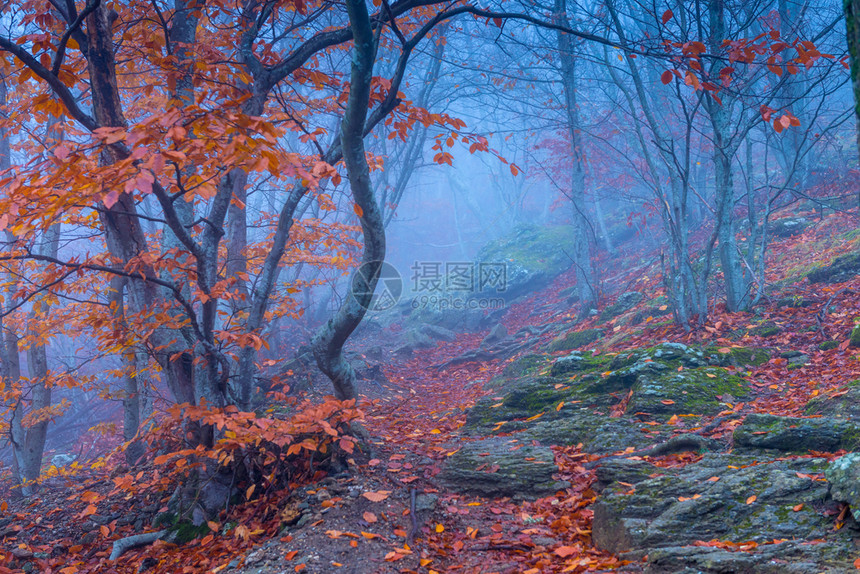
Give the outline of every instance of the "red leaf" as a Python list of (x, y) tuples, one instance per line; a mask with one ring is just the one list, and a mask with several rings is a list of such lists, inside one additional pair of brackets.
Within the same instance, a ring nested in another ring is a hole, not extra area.
[(665, 85), (665, 84), (669, 84), (672, 80), (674, 75), (671, 71), (667, 70), (662, 73), (661, 78), (662, 83)]
[(673, 13), (672, 10), (667, 10), (663, 13), (662, 18), (662, 24), (666, 24), (673, 17)]

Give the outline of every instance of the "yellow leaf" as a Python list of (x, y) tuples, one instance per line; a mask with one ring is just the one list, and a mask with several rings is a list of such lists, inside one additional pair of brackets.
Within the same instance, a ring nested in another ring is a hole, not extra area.
[(432, 434), (441, 434), (441, 430), (437, 429), (433, 429), (429, 432)]
[(444, 527), (442, 524), (438, 523), (437, 523), (435, 527), (435, 529), (436, 533), (440, 533), (444, 532)]

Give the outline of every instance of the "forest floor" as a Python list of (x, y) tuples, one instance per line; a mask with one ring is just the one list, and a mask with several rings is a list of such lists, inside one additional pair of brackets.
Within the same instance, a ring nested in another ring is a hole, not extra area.
[[(486, 333), (471, 333), (383, 367), (390, 382), (362, 404), (368, 436), (364, 452), (356, 452), (348, 470), (284, 492), (279, 492), (235, 509), (221, 530), (179, 546), (161, 541), (129, 551), (117, 561), (108, 560), (113, 541), (143, 531), (166, 501), (153, 494), (134, 500), (116, 484), (128, 470), (115, 462), (67, 480), (53, 478), (32, 501), (5, 503), (0, 519), (0, 574), (19, 571), (69, 574), (103, 572), (205, 573), (405, 573), (409, 572), (522, 573), (606, 571), (639, 572), (640, 566), (594, 548), (591, 535), (594, 472), (591, 463), (599, 458), (574, 446), (552, 447), (560, 478), (571, 485), (539, 500), (486, 499), (448, 490), (437, 478), (447, 459), (473, 439), (462, 432), (468, 409), (489, 392), (483, 386), (513, 360), (464, 363), (457, 367), (437, 368), (443, 363), (478, 347)], [(856, 217), (843, 214), (826, 217), (800, 235), (777, 241), (772, 248), (768, 279), (773, 282), (771, 298), (756, 309), (756, 324), (768, 323), (780, 327), (777, 336), (744, 335), (743, 345), (804, 352), (809, 358), (804, 366), (788, 370), (787, 360), (778, 356), (746, 373), (755, 395), (737, 408), (739, 419), (749, 412), (798, 416), (811, 397), (835, 392), (851, 380), (860, 379), (860, 361), (847, 339), (860, 306), (860, 279), (823, 287), (802, 280), (785, 282), (812, 259), (821, 264), (856, 246), (851, 238), (833, 241), (839, 234), (856, 227)], [(707, 324), (690, 332), (669, 324), (640, 327), (609, 324), (611, 334), (588, 348), (613, 353), (669, 341), (723, 345), (736, 343), (729, 335), (750, 327), (752, 313), (728, 314), (718, 305)], [(574, 274), (569, 272), (526, 300), (513, 304), (503, 319), (508, 331), (573, 319), (573, 313), (559, 317), (560, 292), (572, 284)], [(657, 268), (622, 264), (605, 284), (627, 285), (653, 299), (661, 291)], [(697, 453), (686, 452), (649, 459), (656, 466), (679, 467), (697, 459)], [(731, 419), (713, 429), (708, 436), (729, 437), (734, 424)], [(801, 298), (810, 304), (802, 307), (781, 306), (776, 301), (786, 297)], [(137, 477), (156, 482), (159, 475), (149, 467)], [(820, 350), (820, 343), (835, 340), (834, 349)], [(534, 344), (548, 343), (549, 335), (537, 335)], [(596, 318), (577, 326), (588, 329)], [(254, 525), (242, 530), (236, 524)]]

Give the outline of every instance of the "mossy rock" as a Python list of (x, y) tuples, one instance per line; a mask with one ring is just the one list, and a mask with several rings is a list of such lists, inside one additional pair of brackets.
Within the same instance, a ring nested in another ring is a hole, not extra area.
[(506, 438), (492, 438), (485, 440), (468, 443), (448, 459), (445, 467), (439, 477), (445, 483), (454, 490), (486, 497), (500, 497), (507, 496), (518, 499), (533, 499), (551, 494), (567, 487), (570, 483), (554, 480), (553, 475), (559, 470), (554, 461), (554, 453), (547, 447), (537, 447), (524, 444), (516, 439)]
[(860, 521), (860, 453), (850, 453), (830, 463), (825, 473), (825, 477), (831, 485), (831, 494), (834, 500), (848, 504), (856, 521)]
[(790, 217), (772, 221), (768, 224), (768, 233), (773, 236), (778, 237), (789, 237), (803, 233), (809, 227), (810, 223), (808, 220), (802, 217)]
[(602, 330), (598, 329), (586, 329), (579, 331), (572, 331), (558, 337), (551, 342), (547, 348), (548, 352), (552, 352), (575, 349), (592, 343), (600, 339), (604, 334)]
[(782, 328), (773, 322), (767, 322), (749, 330), (749, 334), (766, 338), (778, 335), (782, 332)]
[(826, 266), (818, 268), (808, 273), (807, 277), (811, 283), (837, 283), (846, 281), (851, 279), (860, 273), (860, 253), (856, 252), (852, 252), (838, 257), (830, 264)]
[(812, 306), (816, 303), (815, 302), (798, 295), (799, 296), (784, 297), (776, 301), (776, 306), (782, 308), (804, 308)]
[(825, 351), (836, 349), (839, 345), (839, 341), (829, 340), (830, 341), (825, 341), (819, 344), (818, 347), (820, 350)]
[(611, 363), (611, 360), (605, 356), (598, 356), (596, 357), (576, 351), (568, 355), (557, 358), (552, 364), (550, 371), (551, 375), (557, 377), (569, 376), (574, 373), (604, 369)]
[(748, 396), (749, 389), (746, 381), (722, 368), (716, 367), (703, 367), (695, 369), (684, 369), (680, 371), (670, 371), (661, 375), (646, 375), (639, 378), (633, 388), (633, 392), (626, 411), (629, 415), (641, 412), (656, 415), (689, 414), (712, 415), (724, 410), (725, 406), (721, 404), (722, 400), (735, 400)]
[(519, 377), (536, 373), (547, 364), (548, 357), (544, 355), (534, 354), (529, 354), (521, 357), (508, 364), (503, 370), (502, 375), (506, 377)]
[(600, 321), (606, 321), (622, 314), (630, 310), (643, 300), (644, 296), (640, 292), (631, 291), (620, 294), (615, 303), (603, 309), (599, 317)]
[[(568, 411), (565, 417), (553, 420), (538, 421), (522, 434), (526, 437), (536, 440), (545, 445), (581, 445), (584, 452), (606, 454), (625, 450), (630, 447), (638, 449), (647, 447), (663, 440), (665, 436), (661, 434), (648, 435), (644, 433), (652, 428), (627, 418), (612, 418), (605, 414), (596, 414), (589, 408)], [(505, 430), (512, 430), (505, 425)]]
[(855, 380), (840, 388), (835, 395), (820, 395), (813, 398), (808, 402), (804, 413), (811, 416), (816, 415), (822, 415), (826, 417), (836, 418), (860, 421), (860, 380)]
[(743, 450), (772, 450), (805, 454), (812, 450), (817, 451), (832, 452), (842, 449), (851, 450), (860, 447), (860, 426), (841, 419), (824, 417), (813, 418), (784, 417), (767, 414), (750, 414), (745, 419), (742, 425), (736, 428), (733, 434), (733, 438), (736, 449)]
[[(491, 431), (500, 422), (516, 421), (516, 419), (526, 419), (539, 415), (547, 420), (552, 420), (563, 417), (568, 414), (564, 407), (556, 411), (559, 404), (574, 401), (582, 401), (585, 397), (580, 389), (588, 383), (578, 383), (574, 385), (567, 385), (554, 378), (543, 376), (536, 376), (516, 381), (508, 381), (506, 391), (501, 399), (489, 397), (480, 400), (467, 412), (466, 430), (476, 434), (483, 434)], [(531, 420), (517, 423), (506, 424), (501, 432), (509, 432), (531, 426)], [(614, 400), (610, 397), (594, 397), (608, 402)], [(600, 401), (596, 400), (586, 402), (592, 406)]]
[[(770, 360), (771, 356), (770, 352), (764, 349), (747, 347), (718, 347), (714, 346), (708, 348), (708, 351), (717, 355), (722, 366), (733, 366), (737, 367), (752, 366), (760, 366), (766, 363)], [(720, 351), (719, 349), (729, 349), (726, 353)]]
[[(754, 457), (708, 453), (700, 462), (677, 469), (653, 467), (651, 479), (637, 481), (635, 485), (616, 483), (608, 486), (594, 506), (593, 541), (598, 548), (616, 553), (665, 547), (691, 545), (698, 540), (767, 541), (777, 538), (800, 539), (816, 539), (832, 528), (832, 521), (816, 508), (827, 495), (827, 484), (801, 476), (821, 472), (826, 464), (825, 459), (805, 459), (774, 461), (770, 464), (753, 464), (762, 461)], [(792, 510), (799, 504), (804, 504), (799, 511)], [(755, 494), (753, 502), (746, 502)]]
[(505, 236), (484, 246), (477, 255), (478, 264), (503, 264), (505, 271), (505, 288), (499, 291), (498, 286), (490, 286), (485, 290), (485, 294), (503, 297), (508, 300), (541, 288), (554, 278), (568, 269), (573, 264), (565, 250), (572, 242), (574, 236), (572, 226), (522, 226)]
[(860, 347), (860, 324), (857, 324), (852, 330), (850, 334), (849, 342), (849, 346), (854, 347)]

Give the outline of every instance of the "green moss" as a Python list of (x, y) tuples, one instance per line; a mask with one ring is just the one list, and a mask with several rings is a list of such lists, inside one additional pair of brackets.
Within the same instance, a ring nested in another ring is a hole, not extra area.
[(852, 330), (850, 336), (850, 343), (849, 343), (851, 347), (860, 347), (860, 324), (857, 324)]
[(169, 530), (175, 532), (175, 536), (174, 539), (176, 543), (181, 545), (206, 535), (211, 532), (208, 526), (209, 525), (205, 524), (199, 526), (195, 526), (190, 522), (184, 521), (177, 524)]
[(766, 338), (774, 336), (779, 335), (782, 331), (780, 327), (773, 323), (766, 323), (750, 330), (750, 334)]
[(840, 345), (838, 341), (829, 340), (821, 343), (818, 346), (819, 349), (823, 351), (831, 350), (836, 348)]
[(728, 353), (732, 363), (741, 366), (759, 366), (768, 362), (770, 358), (770, 354), (766, 351), (762, 349), (737, 347), (730, 347), (730, 353)]
[(507, 377), (519, 377), (524, 375), (533, 374), (539, 371), (547, 363), (547, 359), (546, 355), (530, 354), (517, 359), (505, 367), (502, 374)]
[(580, 331), (572, 331), (558, 337), (551, 342), (547, 349), (551, 352), (576, 349), (582, 346), (590, 344), (600, 339), (603, 335), (603, 331), (598, 329), (587, 329)]

